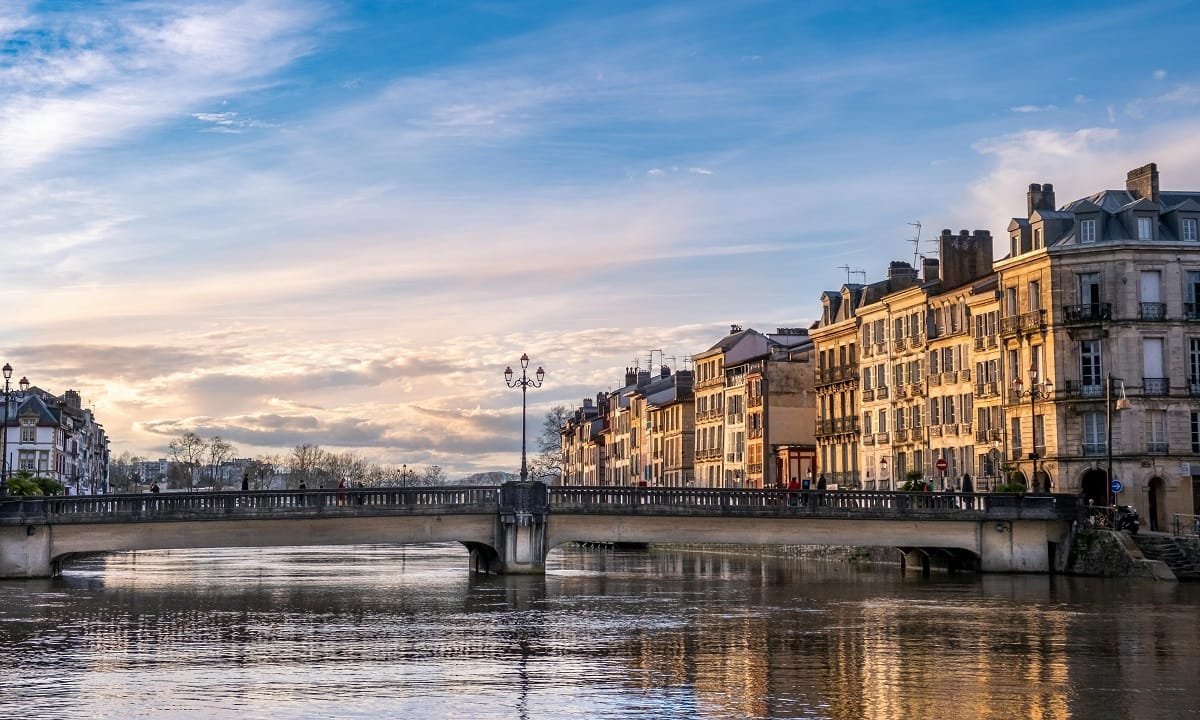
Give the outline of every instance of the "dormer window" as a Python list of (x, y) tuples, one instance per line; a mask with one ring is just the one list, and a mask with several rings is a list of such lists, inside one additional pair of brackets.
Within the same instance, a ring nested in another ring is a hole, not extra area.
[(1137, 217), (1137, 239), (1142, 240), (1153, 240), (1153, 219), (1150, 217)]
[(1042, 247), (1042, 236), (1041, 229), (1034, 229), (1033, 234), (1033, 248), (1038, 249)]
[(1080, 221), (1080, 228), (1079, 239), (1080, 243), (1087, 244), (1096, 242), (1096, 221), (1092, 219)]
[(1183, 241), (1195, 242), (1198, 238), (1197, 219), (1193, 218), (1184, 218), (1181, 222), (1181, 237)]

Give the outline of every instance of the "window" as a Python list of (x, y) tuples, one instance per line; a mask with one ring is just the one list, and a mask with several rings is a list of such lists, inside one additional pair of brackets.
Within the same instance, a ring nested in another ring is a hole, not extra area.
[(1200, 389), (1200, 337), (1191, 337), (1189, 340), (1189, 354), (1188, 358), (1189, 376), (1188, 375), (1190, 389), (1193, 396), (1197, 395), (1197, 390)]
[(1085, 340), (1080, 342), (1080, 382), (1084, 395), (1099, 395), (1102, 382), (1101, 347), (1100, 340)]
[(884, 409), (879, 409), (877, 415), (877, 424), (878, 426), (877, 431), (880, 433), (886, 433), (888, 425), (887, 422), (887, 411)]
[(1019, 315), (1017, 297), (1017, 288), (1013, 286), (1005, 289), (1006, 310), (1009, 316)]
[[(1092, 307), (1098, 306), (1100, 302), (1100, 274), (1096, 272), (1090, 273), (1081, 273), (1078, 275), (1079, 295), (1079, 301), (1081, 305)], [(1094, 316), (1087, 319), (1099, 319)]]
[(1142, 240), (1149, 240), (1153, 239), (1153, 219), (1150, 217), (1137, 217), (1137, 239)]
[(1198, 240), (1197, 224), (1197, 219), (1193, 218), (1184, 218), (1181, 222), (1181, 236), (1182, 240), (1187, 241), (1194, 242)]
[(1042, 236), (1041, 229), (1035, 229), (1033, 232), (1033, 249), (1037, 249), (1042, 247)]
[(1037, 312), (1040, 308), (1040, 281), (1036, 280), (1031, 280), (1028, 285), (1029, 295), (1029, 306), (1030, 312)]
[(905, 408), (896, 408), (894, 412), (895, 428), (896, 426), (898, 432), (904, 428), (907, 427), (905, 423)]
[(1167, 418), (1165, 410), (1146, 410), (1146, 427), (1147, 453), (1164, 454), (1168, 452), (1167, 427)]
[(1191, 320), (1200, 319), (1200, 272), (1196, 271), (1187, 271), (1185, 275), (1185, 311), (1187, 319)]
[(956, 423), (956, 415), (954, 398), (951, 396), (947, 396), (943, 398), (943, 419), (945, 424), (950, 425)]
[(1101, 412), (1085, 412), (1081, 414), (1083, 449), (1083, 455), (1103, 455), (1106, 451), (1106, 437), (1105, 414)]
[(940, 399), (935, 397), (929, 399), (929, 424), (932, 426), (936, 426), (941, 424), (940, 419), (940, 407), (941, 403)]
[(865, 412), (863, 418), (863, 431), (862, 431), (864, 435), (869, 435), (873, 434), (872, 427), (872, 414), (869, 412)]
[(1190, 427), (1191, 449), (1192, 453), (1200, 453), (1200, 413), (1194, 411), (1190, 413)]
[(1010, 443), (1013, 453), (1013, 458), (1019, 458), (1022, 452), (1021, 419), (1015, 417), (1010, 419)]
[(1093, 243), (1096, 241), (1095, 220), (1090, 219), (1080, 221), (1080, 230), (1079, 241), (1082, 243)]

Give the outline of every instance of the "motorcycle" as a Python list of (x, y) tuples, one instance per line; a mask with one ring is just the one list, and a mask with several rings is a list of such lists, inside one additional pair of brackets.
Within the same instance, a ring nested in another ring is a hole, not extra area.
[(1119, 531), (1126, 530), (1132, 535), (1136, 535), (1140, 527), (1140, 519), (1136, 510), (1133, 506), (1123, 505), (1116, 508), (1115, 530)]

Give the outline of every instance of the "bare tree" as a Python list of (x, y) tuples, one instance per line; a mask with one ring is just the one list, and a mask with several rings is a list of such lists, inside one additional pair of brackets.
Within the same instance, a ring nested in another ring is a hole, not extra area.
[(219, 436), (214, 436), (207, 444), (207, 456), (209, 467), (210, 480), (214, 490), (221, 490), (221, 479), (219, 471), (221, 464), (233, 458), (237, 449), (230, 443)]
[(252, 487), (257, 490), (268, 490), (272, 488), (272, 483), (275, 476), (286, 463), (279, 455), (269, 454), (259, 456), (254, 459), (250, 470)]
[(289, 461), (291, 480), (298, 487), (301, 483), (310, 488), (317, 484), (325, 453), (319, 446), (307, 443), (295, 447), (292, 452)]
[(196, 470), (200, 467), (207, 449), (207, 443), (200, 437), (194, 433), (189, 431), (169, 443), (168, 448), (174, 460), (182, 469), (185, 475), (188, 489), (193, 489)]
[(440, 466), (436, 465), (430, 465), (418, 476), (417, 480), (414, 484), (425, 486), (432, 486), (445, 485), (447, 482), (447, 476)]
[(368, 462), (356, 453), (349, 450), (341, 453), (327, 452), (322, 455), (320, 462), (320, 468), (334, 481), (344, 481), (349, 486), (364, 484), (368, 474)]
[(558, 405), (550, 409), (543, 420), (540, 433), (535, 440), (538, 452), (530, 464), (530, 473), (532, 477), (554, 484), (558, 482), (563, 470), (561, 431), (565, 425), (570, 412), (566, 406)]

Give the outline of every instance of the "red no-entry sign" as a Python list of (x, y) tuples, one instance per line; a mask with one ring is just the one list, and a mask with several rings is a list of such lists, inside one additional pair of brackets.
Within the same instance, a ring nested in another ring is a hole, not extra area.
[(945, 471), (948, 467), (948, 461), (944, 458), (938, 458), (934, 466), (940, 471)]

